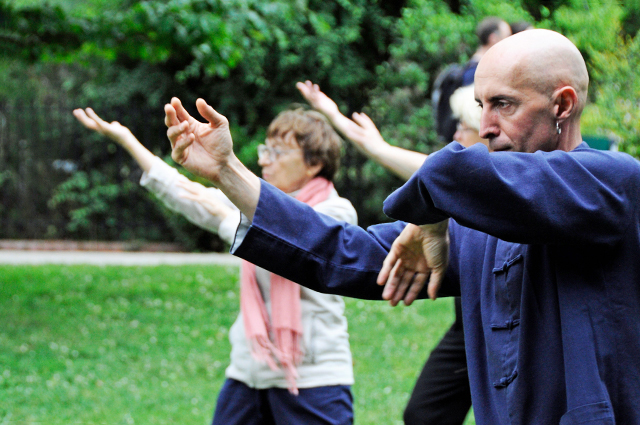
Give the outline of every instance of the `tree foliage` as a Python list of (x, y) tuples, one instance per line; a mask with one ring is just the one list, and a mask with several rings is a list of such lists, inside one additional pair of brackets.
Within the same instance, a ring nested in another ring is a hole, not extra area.
[[(91, 106), (107, 118), (123, 121), (153, 152), (165, 157), (168, 152), (162, 121), (162, 105), (176, 95), (191, 109), (197, 96), (205, 98), (230, 119), (238, 156), (255, 170), (255, 146), (263, 140), (266, 126), (278, 112), (301, 100), (293, 83), (309, 79), (320, 84), (346, 114), (362, 110), (370, 114), (390, 143), (428, 153), (441, 147), (435, 135), (429, 95), (435, 76), (448, 63), (467, 61), (477, 46), (473, 28), (485, 16), (496, 15), (508, 21), (526, 20), (541, 28), (551, 28), (568, 36), (584, 54), (591, 76), (590, 103), (584, 113), (583, 133), (618, 138), (622, 149), (638, 156), (638, 107), (640, 88), (634, 75), (639, 61), (638, 33), (640, 6), (637, 1), (615, 2), (599, 0), (524, 0), (512, 2), (493, 0), (414, 0), (390, 3), (379, 0), (202, 0), (65, 2), (20, 6), (0, 0), (0, 43), (5, 59), (0, 66), (0, 104), (63, 104), (70, 107)], [(107, 205), (120, 205), (131, 218), (152, 210), (151, 217), (165, 217), (167, 212), (154, 205), (136, 185), (134, 166), (81, 129), (56, 134), (51, 124), (46, 124), (37, 135), (44, 145), (62, 136), (77, 148), (60, 151), (55, 158), (72, 161), (76, 168), (71, 174), (51, 174), (47, 187), (38, 190), (46, 204), (33, 214), (56, 216), (66, 224), (57, 226), (59, 237), (86, 237), (90, 225), (121, 220)], [(347, 147), (337, 188), (356, 204), (362, 225), (385, 220), (379, 209), (383, 198), (402, 182)], [(20, 188), (27, 169), (8, 166), (18, 158), (7, 148), (1, 152), (0, 197), (26, 196)], [(51, 173), (51, 160), (32, 143), (31, 164)], [(168, 225), (174, 238), (200, 233), (172, 219)], [(124, 238), (136, 233), (126, 226), (101, 237)], [(150, 238), (167, 237), (159, 227)], [(6, 218), (12, 208), (3, 207), (0, 213)], [(139, 199), (138, 206), (122, 199)], [(197, 243), (205, 250), (211, 242)], [(86, 190), (78, 182), (88, 182)]]

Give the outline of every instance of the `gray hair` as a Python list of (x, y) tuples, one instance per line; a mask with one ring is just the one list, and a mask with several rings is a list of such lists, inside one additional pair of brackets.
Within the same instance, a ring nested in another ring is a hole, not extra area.
[(474, 85), (469, 85), (458, 88), (450, 97), (450, 104), (453, 115), (458, 120), (479, 131), (482, 110), (475, 98), (474, 89)]

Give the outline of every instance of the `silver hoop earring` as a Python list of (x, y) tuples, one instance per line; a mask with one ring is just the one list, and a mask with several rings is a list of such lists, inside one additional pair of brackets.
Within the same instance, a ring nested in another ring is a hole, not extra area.
[(558, 135), (560, 135), (562, 131), (560, 127), (559, 128), (559, 123), (560, 122), (556, 121), (556, 131)]

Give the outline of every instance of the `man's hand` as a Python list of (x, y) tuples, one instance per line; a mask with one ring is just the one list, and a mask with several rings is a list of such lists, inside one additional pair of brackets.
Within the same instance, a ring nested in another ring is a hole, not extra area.
[(260, 180), (237, 159), (233, 152), (232, 140), (227, 119), (217, 112), (202, 99), (196, 100), (196, 106), (202, 117), (206, 119), (207, 123), (200, 122), (189, 115), (178, 98), (172, 98), (171, 103), (165, 106), (165, 123), (168, 128), (167, 134), (172, 147), (172, 158), (189, 170), (213, 182), (248, 219), (252, 220), (258, 203), (261, 185)]
[(214, 182), (219, 181), (221, 172), (235, 159), (228, 121), (224, 116), (218, 113), (202, 99), (196, 100), (196, 106), (201, 116), (208, 121), (203, 123), (190, 116), (178, 98), (172, 98), (171, 103), (165, 106), (165, 123), (168, 128), (167, 134), (172, 146), (172, 158), (189, 170)]
[(436, 224), (417, 226), (409, 223), (394, 242), (379, 274), (377, 281), (378, 285), (386, 285), (382, 295), (383, 299), (389, 300), (392, 306), (397, 305), (401, 299), (405, 305), (409, 305), (415, 300), (422, 289), (428, 277), (429, 279), (428, 294), (431, 299), (435, 300), (448, 263), (449, 242), (448, 235), (448, 220)]
[(86, 108), (86, 110), (80, 109), (74, 109), (73, 114), (85, 127), (109, 138), (121, 145), (125, 145), (127, 141), (134, 137), (130, 130), (116, 121), (109, 123), (103, 120), (90, 108)]

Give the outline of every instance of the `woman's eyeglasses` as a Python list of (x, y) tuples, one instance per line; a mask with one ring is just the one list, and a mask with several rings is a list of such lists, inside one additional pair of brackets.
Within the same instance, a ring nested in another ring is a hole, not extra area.
[(276, 161), (280, 155), (294, 151), (299, 150), (301, 148), (282, 149), (270, 147), (260, 143), (257, 147), (258, 157), (262, 158), (267, 154), (270, 161)]

